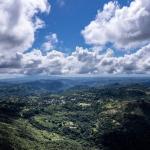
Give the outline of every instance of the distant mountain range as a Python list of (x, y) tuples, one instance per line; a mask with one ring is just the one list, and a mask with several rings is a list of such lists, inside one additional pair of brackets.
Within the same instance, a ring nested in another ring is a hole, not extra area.
[(10, 79), (0, 80), (0, 94), (1, 96), (10, 95), (25, 95), (34, 94), (47, 93), (47, 92), (51, 93), (55, 93), (64, 92), (65, 90), (72, 89), (72, 88), (75, 89), (91, 87), (103, 87), (110, 86), (108, 87), (114, 86), (112, 87), (117, 86), (121, 85), (121, 86), (129, 84), (149, 84), (150, 86), (150, 78), (148, 77), (102, 77), (51, 77), (47, 78), (22, 78)]

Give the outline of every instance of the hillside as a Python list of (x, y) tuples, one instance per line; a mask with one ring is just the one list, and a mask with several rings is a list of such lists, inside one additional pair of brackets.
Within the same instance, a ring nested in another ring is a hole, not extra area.
[[(38, 94), (22, 96), (17, 95), (4, 97), (4, 98), (0, 103), (0, 150), (30, 150), (34, 149), (41, 150), (48, 150), (46, 149), (55, 150), (98, 150), (96, 149), (105, 150), (137, 150), (146, 149), (146, 146), (150, 147), (150, 108), (150, 89), (149, 84), (145, 83), (146, 84), (138, 84), (118, 85), (90, 87), (75, 87), (59, 94), (53, 93)], [(22, 86), (18, 86), (17, 88), (22, 88)], [(32, 86), (36, 87), (36, 84)], [(40, 90), (37, 86), (37, 90)]]

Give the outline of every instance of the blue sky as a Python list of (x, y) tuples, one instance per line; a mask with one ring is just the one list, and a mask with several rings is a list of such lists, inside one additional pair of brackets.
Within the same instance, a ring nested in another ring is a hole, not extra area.
[[(90, 21), (94, 19), (96, 15), (98, 10), (102, 10), (102, 9), (104, 5), (105, 4), (109, 2), (109, 0), (59, 0), (49, 0), (49, 1), (51, 5), (51, 10), (50, 14), (46, 15), (46, 14), (40, 16), (45, 22), (46, 26), (42, 29), (37, 32), (36, 36), (36, 40), (33, 46), (34, 47), (39, 49), (41, 45), (44, 41), (46, 35), (50, 33), (56, 33), (60, 42), (57, 46), (57, 48), (61, 51), (68, 53), (74, 51), (75, 47), (78, 46), (86, 47), (90, 47), (91, 46), (86, 44), (84, 39), (80, 32), (84, 29), (84, 27), (90, 23)], [(119, 0), (118, 3), (122, 6), (128, 5), (129, 4), (129, 0)], [(118, 55), (122, 55), (123, 51), (119, 51), (115, 54)], [(64, 1), (63, 6), (61, 6), (60, 2)], [(111, 45), (106, 46), (111, 48)]]
[(83, 28), (93, 19), (94, 19), (98, 9), (103, 6), (104, 0), (101, 1), (97, 0), (64, 0), (64, 6), (60, 6), (59, 2), (56, 0), (52, 0), (50, 1), (51, 5), (51, 11), (49, 15), (44, 15), (40, 16), (45, 20), (46, 25), (45, 29), (43, 29), (38, 32), (36, 37), (37, 39), (34, 46), (39, 47), (42, 43), (44, 39), (45, 35), (49, 34), (50, 33), (57, 33), (58, 37), (62, 42), (61, 44), (60, 42), (61, 50), (64, 51), (73, 51), (74, 49), (77, 45), (81, 46), (85, 46), (85, 43), (83, 38), (80, 33)]
[(6, 74), (10, 75), (14, 74), (33, 75), (70, 75), (79, 74), (102, 75), (109, 74), (113, 75), (124, 74), (150, 74), (150, 29), (149, 31), (150, 23), (150, 0), (69, 0), (9, 0), (0, 2), (0, 15), (1, 19), (0, 28), (0, 75)]

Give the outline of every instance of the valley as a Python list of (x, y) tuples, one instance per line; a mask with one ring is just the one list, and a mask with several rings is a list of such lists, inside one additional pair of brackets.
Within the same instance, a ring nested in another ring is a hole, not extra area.
[[(114, 79), (116, 80), (111, 79), (110, 85), (106, 79), (107, 84), (99, 84), (99, 79), (95, 79), (95, 83), (91, 79), (86, 82), (77, 81), (73, 86), (74, 80), (63, 81), (60, 79), (55, 82), (50, 80), (45, 82), (45, 80), (35, 81), (30, 84), (30, 82), (13, 84), (8, 82), (0, 86), (0, 91), (1, 95), (0, 102), (0, 149), (3, 150), (48, 150), (127, 150), (140, 150), (150, 146), (150, 85), (149, 78), (137, 80), (137, 79), (130, 83), (123, 79), (124, 82)], [(57, 90), (61, 86), (61, 91)]]

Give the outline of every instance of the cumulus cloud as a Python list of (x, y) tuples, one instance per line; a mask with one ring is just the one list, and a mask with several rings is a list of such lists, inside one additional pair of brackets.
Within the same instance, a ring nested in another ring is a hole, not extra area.
[(49, 51), (56, 48), (55, 47), (55, 46), (58, 42), (57, 34), (55, 33), (51, 33), (53, 34), (48, 34), (50, 35), (46, 36), (46, 43), (45, 41), (42, 45), (42, 50), (45, 51)]
[(1, 56), (0, 67), (1, 73), (14, 73), (31, 75), (34, 74), (52, 74), (56, 75), (65, 74), (149, 74), (150, 72), (150, 45), (147, 45), (135, 53), (126, 55), (121, 57), (116, 57), (111, 49), (108, 49), (106, 53), (103, 53), (100, 51), (95, 50), (91, 51), (87, 49), (85, 49), (81, 47), (77, 47), (75, 51), (71, 54), (67, 55), (61, 52), (55, 50), (47, 52), (47, 54), (43, 55), (41, 51), (36, 49), (31, 52), (25, 54), (19, 53), (15, 54), (17, 55), (13, 57), (7, 57), (7, 59)]
[[(46, 38), (45, 43), (41, 46), (41, 50), (35, 49), (29, 52), (25, 51), (31, 47), (34, 41), (34, 35), (37, 29), (44, 27), (44, 22), (38, 16), (39, 12), (50, 12), (50, 6), (47, 0), (6, 0), (4, 1), (0, 0), (0, 19), (1, 17), (0, 26), (0, 74), (24, 74), (28, 75), (47, 74), (59, 75), (62, 74), (108, 74), (150, 74), (150, 44), (147, 44), (150, 39), (150, 32), (149, 28), (150, 24), (150, 4), (149, 0), (133, 0), (129, 6), (121, 8), (117, 2), (110, 2), (104, 6), (103, 11), (99, 11), (95, 20), (90, 23), (82, 32), (86, 40), (86, 42), (94, 46), (90, 49), (81, 47), (77, 47), (71, 54), (66, 54), (62, 52), (55, 50), (55, 46), (58, 42), (57, 34), (55, 33), (49, 34)], [(112, 49), (108, 49), (105, 53), (100, 49), (101, 45), (107, 44), (109, 42), (113, 43), (115, 46), (123, 48), (136, 48), (142, 46), (135, 53), (127, 54), (123, 56), (117, 57)]]
[(50, 5), (49, 5), (47, 0), (0, 0), (0, 19), (1, 17), (0, 26), (0, 53), (10, 54), (17, 51), (24, 51), (31, 47), (35, 39), (34, 38), (34, 34), (36, 30), (44, 26), (44, 22), (37, 16), (39, 12), (45, 12), (49, 13), (50, 9)]
[(84, 37), (86, 41), (86, 43), (94, 45), (104, 45), (108, 43), (112, 43), (113, 44), (118, 48), (128, 49), (133, 48), (137, 48), (148, 43), (150, 39), (150, 29), (149, 31), (150, 23), (150, 1), (148, 0), (133, 0), (130, 4), (129, 6), (120, 7), (118, 3), (114, 1), (112, 1), (107, 4), (105, 4), (103, 10), (99, 10), (95, 19), (87, 26), (85, 28), (82, 32), (82, 34)]

